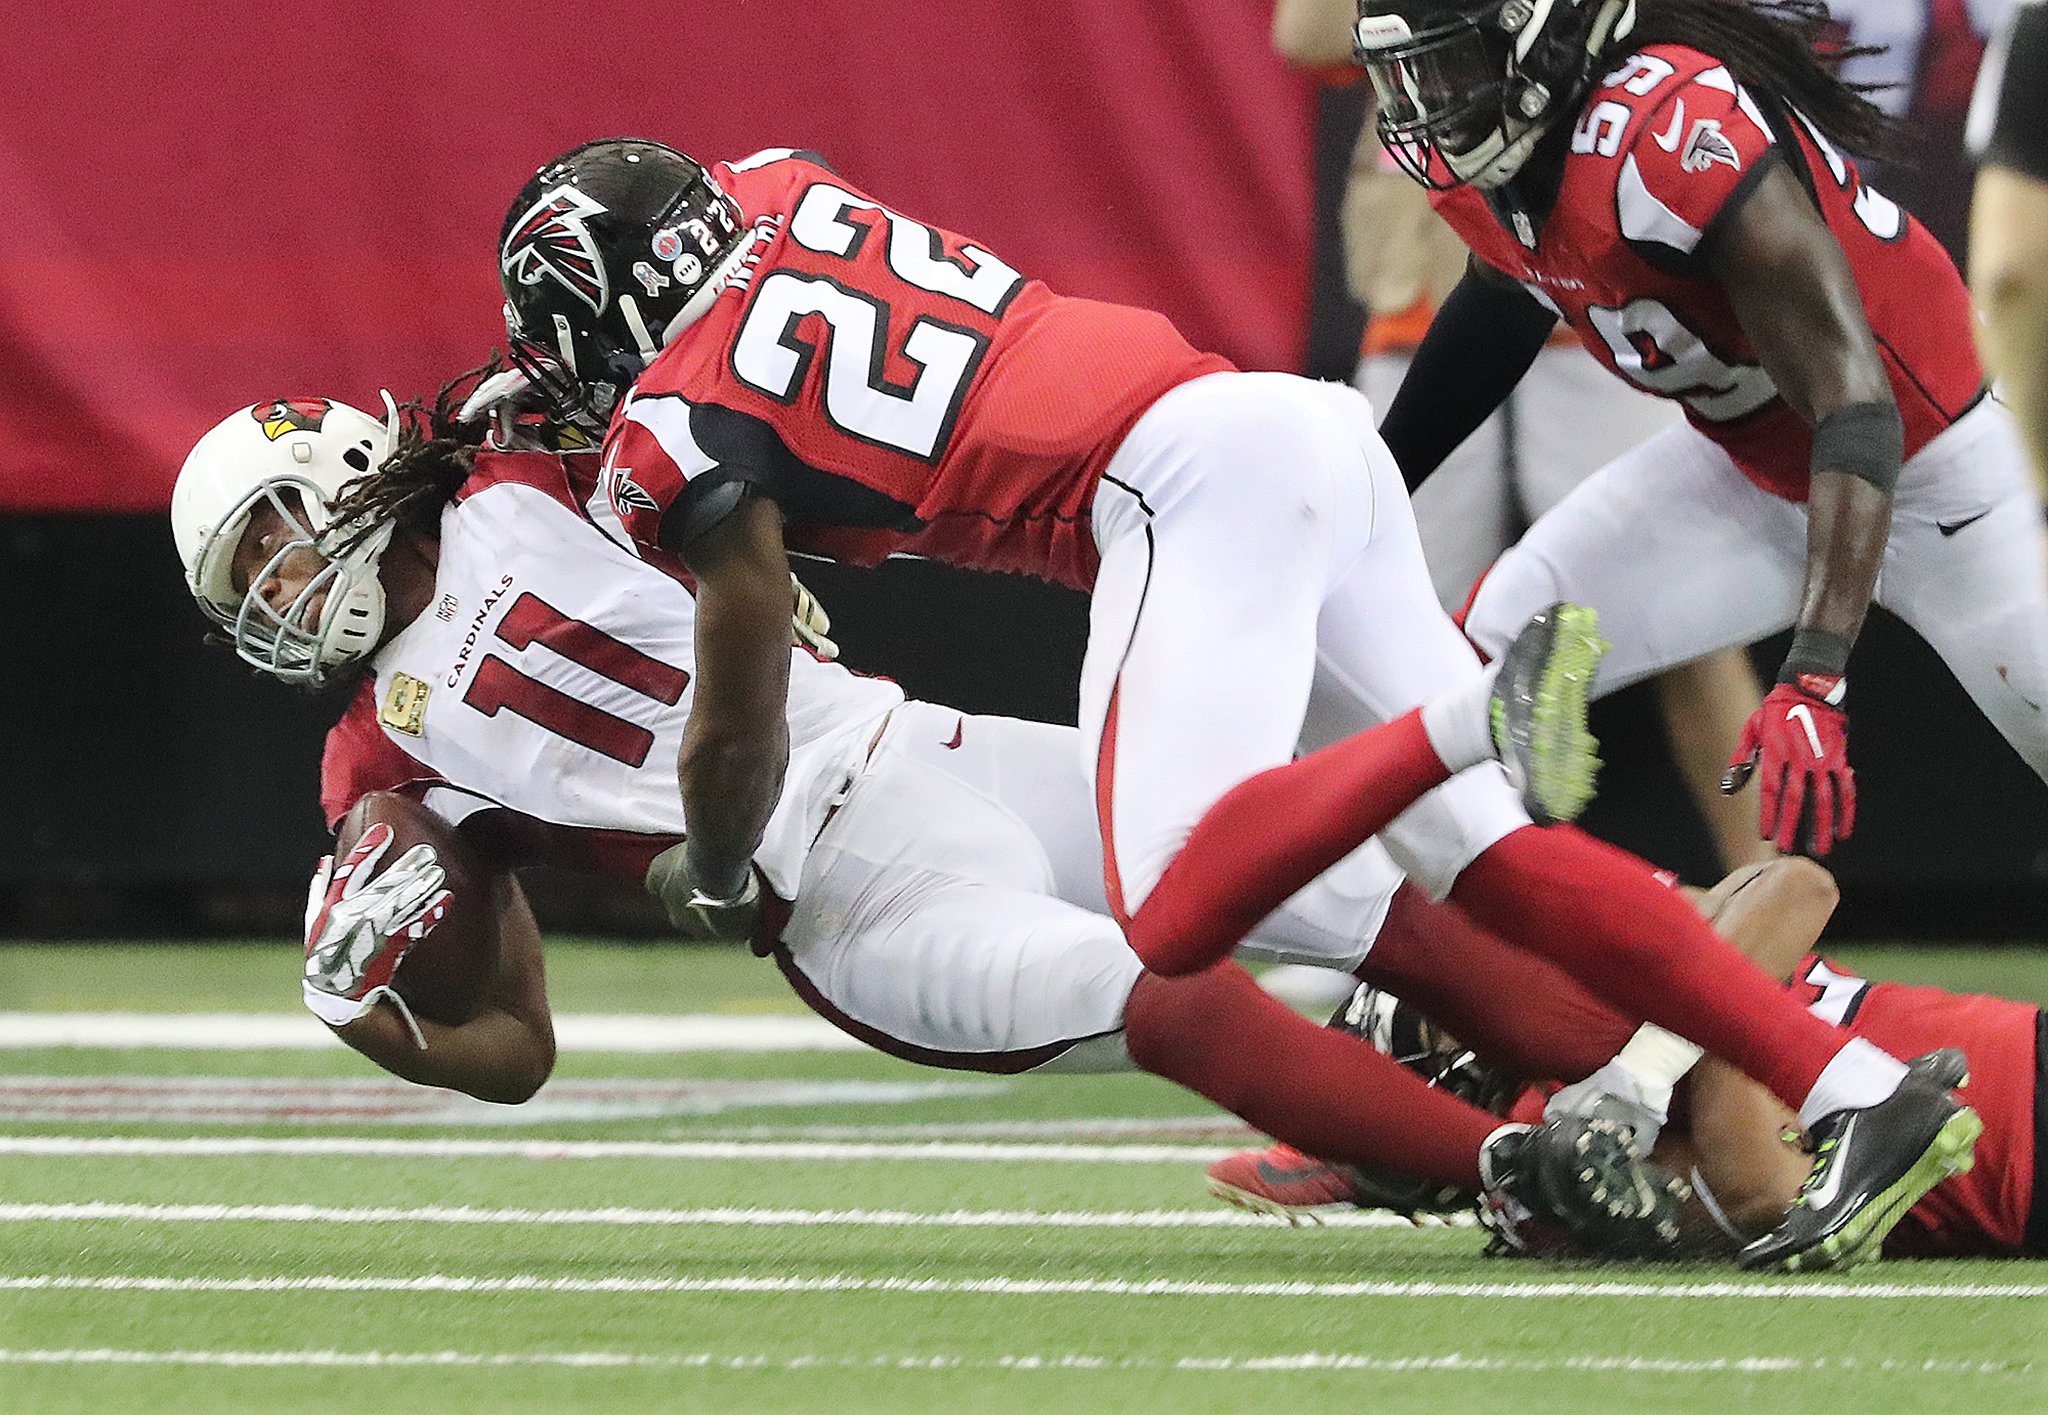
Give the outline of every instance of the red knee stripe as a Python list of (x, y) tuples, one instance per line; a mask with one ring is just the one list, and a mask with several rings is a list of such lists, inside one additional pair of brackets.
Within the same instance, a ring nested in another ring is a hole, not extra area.
[(1125, 933), (1129, 932), (1130, 916), (1126, 908), (1114, 843), (1113, 816), (1115, 745), (1118, 723), (1121, 685), (1119, 679), (1112, 689), (1099, 742), (1096, 775), (1096, 803), (1103, 854), (1106, 895), (1113, 916)]
[(1462, 604), (1451, 616), (1453, 622), (1479, 655), (1482, 662), (1490, 662), (1490, 657), (1471, 637), (1467, 629), (1467, 622), (1477, 596), (1498, 563), (1497, 559), (1487, 567), (1473, 583)]

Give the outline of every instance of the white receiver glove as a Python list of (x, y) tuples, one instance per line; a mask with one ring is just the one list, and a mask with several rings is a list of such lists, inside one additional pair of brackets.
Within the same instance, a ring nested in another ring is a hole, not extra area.
[(831, 625), (830, 618), (818, 600), (792, 571), (790, 578), (794, 599), (792, 615), (793, 642), (809, 649), (822, 659), (835, 661), (840, 651), (837, 645), (828, 635)]

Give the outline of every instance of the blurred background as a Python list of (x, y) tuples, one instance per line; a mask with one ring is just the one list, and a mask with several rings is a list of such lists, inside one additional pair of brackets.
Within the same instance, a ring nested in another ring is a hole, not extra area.
[[(881, 0), (855, 7), (800, 0), (594, 0), (573, 9), (531, 4), (238, 5), (199, 23), (182, 7), (81, 0), (9, 16), (10, 49), (37, 59), (0, 88), (0, 188), (10, 196), (0, 259), (0, 606), (8, 650), (0, 678), (0, 938), (265, 934), (294, 930), (307, 871), (325, 842), (315, 791), (321, 735), (341, 705), (260, 680), (202, 640), (202, 622), (183, 591), (163, 512), (183, 452), (214, 421), (255, 400), (322, 393), (374, 408), (379, 387), (416, 397), (483, 359), (500, 336), (493, 249), (504, 207), (534, 165), (582, 139), (623, 132), (659, 138), (711, 161), (771, 146), (813, 147), (880, 199), (974, 236), (1058, 290), (1164, 309), (1195, 342), (1249, 366), (1351, 378), (1368, 312), (1347, 291), (1338, 218), (1364, 112), (1358, 87), (1274, 52), (1267, 0)], [(2048, 797), (1919, 641), (1877, 611), (1856, 663), (1857, 835), (1839, 855), (1847, 932), (1882, 936), (2030, 936), (2048, 901)], [(966, 709), (1070, 721), (1085, 618), (1079, 597), (1026, 582), (903, 562), (872, 573), (809, 569), (849, 662)], [(1878, 180), (1956, 243), (1969, 199), (1959, 120), (1996, 0), (1856, 0), (1839, 8), (1851, 37), (1893, 44), (1887, 103), (1912, 117), (1926, 151)], [(1663, 714), (1647, 686), (1603, 704), (1596, 718), (1609, 763), (1592, 828), (1694, 878), (1715, 871), (1715, 845), (1672, 765)], [(549, 928), (630, 932), (649, 923), (641, 904), (552, 879), (535, 891)]]

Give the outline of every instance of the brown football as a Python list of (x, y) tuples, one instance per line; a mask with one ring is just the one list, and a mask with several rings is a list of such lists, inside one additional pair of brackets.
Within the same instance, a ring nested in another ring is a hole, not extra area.
[(490, 874), (458, 830), (410, 798), (381, 792), (365, 795), (346, 815), (337, 834), (335, 858), (343, 859), (363, 832), (379, 821), (390, 825), (394, 839), (383, 860), (388, 865), (422, 842), (432, 848), (446, 875), (444, 886), (451, 894), (444, 916), (401, 959), (391, 985), (418, 1016), (453, 1025), (472, 1020), (480, 1010), (498, 959), (498, 929), (487, 881)]

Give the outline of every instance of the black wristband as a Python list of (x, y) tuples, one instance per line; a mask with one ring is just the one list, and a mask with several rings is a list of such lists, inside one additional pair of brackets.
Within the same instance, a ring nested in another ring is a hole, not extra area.
[(1777, 682), (1797, 684), (1804, 674), (1831, 679), (1844, 678), (1853, 641), (1842, 636), (1818, 629), (1800, 628), (1795, 632), (1790, 649), (1779, 672)]
[(1887, 400), (1852, 404), (1835, 410), (1820, 420), (1813, 437), (1811, 472), (1838, 471), (1853, 475), (1888, 493), (1897, 483), (1904, 461), (1904, 435), (1902, 419), (1895, 403)]

